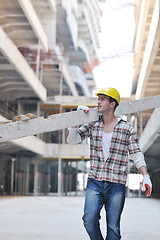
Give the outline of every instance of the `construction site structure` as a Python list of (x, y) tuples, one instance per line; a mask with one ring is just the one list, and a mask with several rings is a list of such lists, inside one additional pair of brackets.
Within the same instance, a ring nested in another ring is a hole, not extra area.
[[(26, 195), (53, 194), (67, 194), (73, 190), (76, 194), (80, 187), (78, 176), (82, 175), (83, 189), (85, 185), (85, 179), (89, 157), (89, 146), (87, 140), (81, 144), (69, 145), (65, 143), (66, 127), (83, 123), (97, 118), (96, 99), (92, 99), (92, 91), (95, 87), (94, 77), (92, 73), (93, 67), (97, 65), (97, 49), (99, 45), (98, 33), (100, 29), (100, 20), (101, 10), (97, 0), (56, 0), (26, 0), (8, 0), (4, 1), (0, 0), (0, 115), (1, 142), (0, 147), (0, 194), (22, 194)], [(127, 114), (128, 120), (132, 123), (139, 135), (141, 148), (144, 153), (153, 184), (153, 196), (160, 196), (160, 165), (159, 158), (160, 154), (159, 145), (160, 141), (159, 100), (160, 91), (159, 58), (160, 5), (159, 1), (139, 0), (136, 5), (135, 56), (135, 72), (132, 90), (133, 97), (124, 100), (119, 109), (117, 114)], [(92, 108), (88, 116), (81, 112), (74, 111), (82, 103)], [(131, 162), (130, 171), (137, 172)]]
[[(0, 110), (0, 122), (6, 121), (15, 120), (15, 116), (23, 115), (23, 119), (28, 117), (25, 114), (30, 113), (34, 116), (47, 118), (50, 114), (61, 113), (76, 109), (76, 104), (72, 104), (73, 106), (64, 107), (56, 101), (56, 97), (62, 101), (66, 97), (92, 97), (92, 91), (96, 85), (92, 72), (86, 72), (86, 66), (92, 65), (97, 56), (97, 49), (99, 46), (98, 34), (100, 30), (100, 17), (102, 12), (100, 8), (98, 0), (86, 1), (88, 0), (44, 0), (8, 0), (4, 1), (0, 0)], [(84, 154), (73, 154), (70, 158), (70, 154), (65, 149), (65, 130), (33, 135), (24, 138), (5, 141), (1, 140), (0, 149), (0, 194), (32, 194), (65, 193), (73, 191), (77, 192), (78, 173), (86, 173), (86, 163), (84, 158)]]
[[(136, 94), (136, 99), (145, 98), (145, 97), (159, 95), (160, 93), (160, 1), (158, 0), (148, 1), (150, 0), (138, 0), (136, 4), (135, 19), (136, 23), (135, 34), (134, 49), (135, 53), (134, 64), (135, 70), (133, 79), (132, 94)], [(158, 197), (160, 196), (160, 130), (160, 108), (150, 111), (143, 112), (138, 114), (137, 128), (140, 134), (140, 144), (146, 160), (153, 184), (153, 196)]]

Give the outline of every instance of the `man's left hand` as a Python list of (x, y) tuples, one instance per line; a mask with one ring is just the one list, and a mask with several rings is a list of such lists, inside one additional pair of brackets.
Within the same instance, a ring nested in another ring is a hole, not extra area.
[(151, 196), (152, 188), (152, 184), (150, 178), (150, 176), (146, 174), (147, 175), (143, 175), (142, 187), (142, 191), (146, 191), (145, 194), (147, 197)]

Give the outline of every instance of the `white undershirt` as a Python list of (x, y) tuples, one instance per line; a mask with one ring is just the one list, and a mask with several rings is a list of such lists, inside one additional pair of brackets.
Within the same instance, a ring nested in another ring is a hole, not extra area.
[(104, 156), (105, 161), (109, 156), (109, 149), (111, 144), (111, 140), (112, 138), (113, 132), (108, 133), (104, 132), (103, 131), (102, 143)]

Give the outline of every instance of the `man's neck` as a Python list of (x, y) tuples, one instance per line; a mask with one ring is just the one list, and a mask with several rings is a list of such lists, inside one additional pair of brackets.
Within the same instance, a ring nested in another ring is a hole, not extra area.
[(114, 112), (110, 112), (108, 113), (103, 113), (102, 115), (103, 123), (106, 125), (111, 123), (117, 121), (117, 119), (115, 115), (114, 116)]
[(114, 114), (114, 113), (110, 114), (102, 114), (103, 124), (103, 132), (109, 133), (114, 131), (113, 130), (116, 124), (117, 120), (117, 119)]

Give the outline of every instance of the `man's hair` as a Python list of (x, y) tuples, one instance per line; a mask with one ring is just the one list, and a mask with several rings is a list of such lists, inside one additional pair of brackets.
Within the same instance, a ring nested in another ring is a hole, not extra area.
[(117, 101), (118, 100), (116, 100), (113, 98), (109, 96), (107, 96), (110, 102), (111, 104), (111, 102), (115, 102), (115, 104), (114, 111), (115, 111), (118, 105), (119, 105)]

